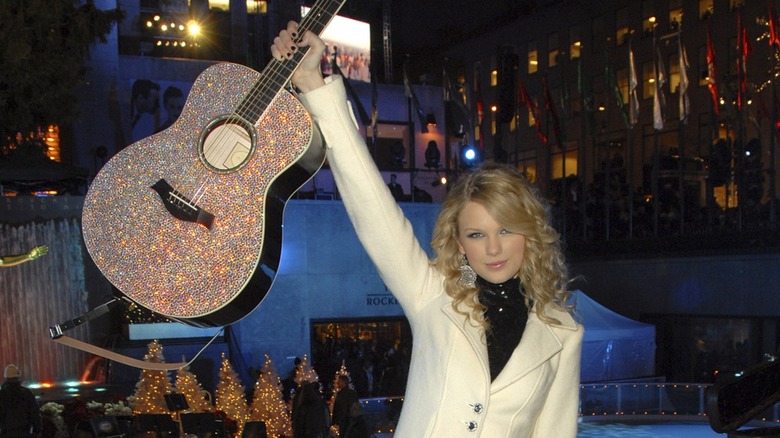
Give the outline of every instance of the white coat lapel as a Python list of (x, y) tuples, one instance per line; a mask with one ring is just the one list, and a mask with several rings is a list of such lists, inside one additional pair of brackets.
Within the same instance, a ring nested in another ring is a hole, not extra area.
[[(531, 312), (521, 340), (506, 365), (493, 382), (491, 386), (491, 392), (495, 392), (500, 390), (520, 379), (534, 369), (538, 367), (562, 349), (562, 343), (553, 331), (551, 326), (541, 321), (535, 312)], [(549, 315), (561, 321), (559, 327), (574, 330), (578, 328), (571, 317), (567, 313), (548, 311)]]
[(456, 327), (464, 334), (469, 343), (472, 347), (483, 369), (485, 375), (489, 376), (489, 370), (487, 348), (484, 338), (484, 332), (481, 327), (467, 321), (464, 315), (457, 313), (453, 308), (449, 300), (441, 309), (453, 322)]

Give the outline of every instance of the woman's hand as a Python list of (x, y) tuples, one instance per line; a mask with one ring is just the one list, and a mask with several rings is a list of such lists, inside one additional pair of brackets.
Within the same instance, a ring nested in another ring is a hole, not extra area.
[(308, 92), (325, 84), (320, 68), (320, 61), (324, 52), (325, 44), (319, 37), (310, 31), (306, 31), (301, 37), (298, 33), (298, 23), (290, 21), (286, 29), (282, 30), (274, 40), (271, 50), (272, 56), (279, 62), (288, 62), (301, 47), (309, 47), (308, 51), (293, 74), (292, 79), (293, 84), (303, 92)]

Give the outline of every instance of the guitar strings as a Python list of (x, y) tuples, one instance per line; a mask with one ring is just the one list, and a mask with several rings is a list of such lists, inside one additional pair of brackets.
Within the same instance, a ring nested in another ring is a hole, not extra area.
[[(280, 61), (273, 59), (262, 72), (258, 81), (253, 84), (246, 96), (242, 98), (234, 111), (228, 115), (223, 122), (224, 129), (220, 129), (213, 141), (209, 151), (203, 150), (203, 159), (216, 148), (218, 154), (223, 147), (232, 148), (232, 144), (226, 144), (231, 132), (238, 132), (240, 136), (245, 133), (243, 121), (248, 119), (242, 112), (248, 112), (255, 120), (248, 120), (253, 130), (265, 111), (269, 108), (280, 91), (285, 89), (293, 74), (308, 50), (308, 46), (296, 51), (291, 59)], [(346, 0), (326, 0), (315, 2), (308, 14), (300, 21), (298, 35), (293, 42), (299, 43), (307, 30), (311, 30), (316, 33), (321, 33)], [(197, 163), (201, 160), (196, 156), (196, 163), (189, 170), (184, 172), (184, 178), (178, 191), (194, 192), (190, 199), (196, 204), (206, 195), (208, 182), (217, 175), (206, 169), (204, 180), (202, 163)], [(275, 80), (278, 76), (282, 80)]]

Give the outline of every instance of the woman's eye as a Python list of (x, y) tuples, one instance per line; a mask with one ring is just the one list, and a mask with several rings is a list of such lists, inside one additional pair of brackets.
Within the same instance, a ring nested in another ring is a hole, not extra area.
[(482, 233), (476, 232), (472, 232), (474, 233), (469, 233), (468, 236), (470, 238), (477, 238), (482, 237)]

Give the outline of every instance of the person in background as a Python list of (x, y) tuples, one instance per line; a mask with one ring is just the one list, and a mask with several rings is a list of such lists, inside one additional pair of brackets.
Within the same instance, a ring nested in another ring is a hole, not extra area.
[(20, 379), (21, 375), (19, 368), (13, 364), (8, 364), (4, 370), (4, 381), (0, 390), (0, 438), (36, 438), (40, 436), (42, 429), (42, 420), (39, 407), (34, 395), (29, 389), (21, 385)]
[(293, 402), (292, 415), (293, 438), (327, 438), (329, 434), (330, 421), (327, 405), (320, 394), (318, 381), (304, 381), (301, 384)]
[(350, 421), (350, 410), (353, 403), (359, 403), (359, 399), (357, 393), (349, 385), (349, 376), (342, 374), (337, 376), (336, 387), (337, 392), (333, 404), (331, 423), (338, 426), (340, 436), (344, 436)]
[(393, 173), (390, 176), (390, 181), (387, 185), (392, 195), (396, 201), (401, 201), (404, 195), (403, 187), (397, 182), (397, 175)]
[(157, 128), (156, 132), (160, 132), (170, 127), (178, 118), (182, 112), (185, 100), (182, 90), (174, 86), (168, 86), (163, 94), (163, 108), (166, 113), (166, 121), (161, 126)]
[(14, 266), (30, 261), (34, 260), (48, 253), (48, 247), (44, 245), (36, 246), (26, 253), (17, 255), (0, 256), (0, 267), (10, 267)]
[(147, 79), (139, 79), (133, 82), (131, 93), (131, 108), (130, 141), (133, 143), (149, 136), (156, 132), (159, 114), (159, 96), (160, 88), (159, 84)]
[(359, 238), (386, 285), (400, 303), (412, 329), (413, 339), (411, 367), (404, 403), (394, 436), (398, 438), (443, 437), (575, 438), (577, 431), (580, 361), (583, 327), (574, 320), (568, 301), (568, 274), (558, 234), (550, 224), (550, 207), (538, 191), (518, 170), (501, 164), (486, 164), (459, 179), (446, 196), (435, 224), (431, 245), (436, 255), (430, 260), (383, 180), (359, 130), (347, 100), (342, 77), (323, 78), (318, 65), (325, 43), (310, 31), (299, 35), (297, 23), (292, 22), (276, 36), (271, 51), (277, 62), (286, 63), (301, 46), (309, 49), (292, 75), (292, 83), (300, 90), (299, 97), (324, 135), (327, 158), (349, 216)]

